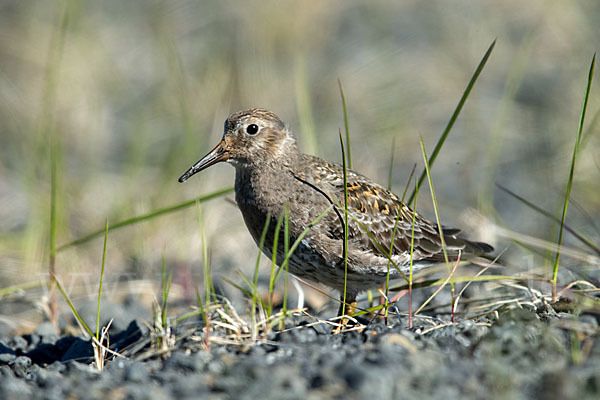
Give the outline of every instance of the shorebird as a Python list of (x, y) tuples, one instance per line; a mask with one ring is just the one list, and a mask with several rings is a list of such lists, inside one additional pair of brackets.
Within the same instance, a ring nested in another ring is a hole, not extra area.
[[(324, 284), (340, 292), (341, 304), (339, 315), (345, 310), (350, 314), (356, 305), (356, 297), (362, 291), (382, 285), (388, 278), (395, 279), (408, 274), (411, 257), (411, 239), (414, 223), (414, 238), (412, 256), (413, 272), (445, 261), (438, 225), (413, 211), (394, 194), (370, 179), (352, 170), (346, 171), (348, 248), (344, 250), (345, 222), (344, 167), (304, 153), (299, 150), (294, 136), (277, 115), (265, 109), (255, 108), (231, 114), (225, 122), (222, 140), (208, 153), (179, 178), (179, 182), (184, 182), (193, 175), (219, 162), (229, 162), (235, 169), (235, 198), (248, 230), (258, 245), (267, 220), (270, 219), (264, 244), (261, 249), (267, 256), (272, 257), (277, 221), (287, 208), (289, 213), (289, 244), (293, 243), (305, 232), (298, 246), (289, 258), (288, 271), (301, 278)], [(447, 261), (471, 259), (494, 250), (486, 243), (470, 241), (459, 236), (462, 230), (442, 227)], [(285, 258), (283, 228), (279, 232), (276, 261), (280, 267)]]

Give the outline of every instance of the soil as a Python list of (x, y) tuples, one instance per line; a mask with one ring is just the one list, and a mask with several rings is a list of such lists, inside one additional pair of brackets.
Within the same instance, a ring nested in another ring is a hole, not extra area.
[(363, 399), (433, 398), (445, 399), (528, 398), (595, 399), (600, 397), (600, 344), (595, 340), (598, 330), (598, 315), (561, 313), (544, 303), (534, 309), (514, 308), (487, 316), (454, 323), (436, 317), (417, 317), (412, 328), (408, 329), (406, 318), (390, 318), (387, 326), (381, 322), (367, 322), (361, 331), (351, 329), (341, 334), (331, 334), (331, 326), (303, 315), (289, 317), (284, 331), (275, 331), (251, 343), (225, 344), (229, 339), (215, 329), (208, 349), (202, 318), (172, 327), (171, 336), (176, 341), (169, 343), (168, 351), (157, 350), (155, 332), (140, 321), (133, 319), (125, 329), (110, 335), (111, 348), (126, 356), (108, 360), (102, 373), (94, 366), (91, 343), (78, 336), (58, 336), (50, 323), (42, 323), (33, 334), (0, 337), (0, 399), (82, 399), (86, 398), (135, 399), (198, 398), (222, 399)]

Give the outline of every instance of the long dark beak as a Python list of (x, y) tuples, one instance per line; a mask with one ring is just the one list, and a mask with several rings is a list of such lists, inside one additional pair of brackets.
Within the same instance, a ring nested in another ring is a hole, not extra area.
[(229, 160), (229, 154), (225, 148), (225, 143), (223, 139), (219, 144), (181, 176), (178, 181), (182, 184), (184, 182), (193, 175), (219, 162)]

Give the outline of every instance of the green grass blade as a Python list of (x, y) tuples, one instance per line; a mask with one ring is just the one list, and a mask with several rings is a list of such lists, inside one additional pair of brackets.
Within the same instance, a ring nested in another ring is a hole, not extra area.
[(312, 107), (311, 100), (309, 79), (306, 69), (306, 61), (303, 55), (298, 54), (295, 59), (294, 78), (295, 78), (296, 102), (302, 136), (304, 140), (304, 144), (306, 149), (309, 154), (318, 154), (318, 144)]
[[(513, 192), (509, 189), (497, 183), (496, 186), (503, 191), (521, 202), (530, 208), (536, 211), (542, 215), (555, 222), (559, 224), (561, 223), (561, 220), (547, 211), (517, 194)], [(588, 247), (600, 255), (600, 247), (596, 246), (593, 242), (577, 232), (575, 230), (565, 223), (563, 228), (566, 230)]]
[(507, 134), (510, 130), (508, 121), (517, 115), (511, 115), (520, 107), (520, 103), (517, 99), (517, 95), (522, 87), (523, 80), (528, 70), (530, 59), (536, 57), (532, 55), (536, 47), (537, 41), (541, 35), (541, 27), (545, 25), (542, 21), (547, 19), (549, 15), (549, 9), (540, 14), (540, 21), (527, 31), (520, 40), (508, 68), (507, 74), (498, 107), (491, 122), (491, 127), (483, 150), (484, 154), (480, 158), (484, 161), (479, 170), (481, 187), (478, 191), (478, 208), (486, 213), (494, 213), (494, 191), (493, 184), (496, 180), (497, 175), (502, 159), (504, 144)]
[(387, 318), (388, 312), (388, 305), (389, 307), (388, 301), (389, 297), (388, 293), (390, 277), (390, 270), (396, 235), (398, 223), (401, 215), (401, 208), (398, 208), (397, 212), (390, 242), (387, 267), (386, 279), (385, 290), (385, 315)]
[(204, 314), (204, 310), (202, 309), (198, 309), (183, 314), (175, 318), (173, 321), (174, 324), (178, 324), (183, 321), (187, 319), (195, 316)]
[(401, 269), (397, 263), (392, 260), (394, 259), (389, 258), (386, 250), (379, 242), (368, 228), (351, 214), (349, 214), (350, 217), (369, 238), (372, 242), (376, 246), (380, 253), (385, 255), (399, 273), (402, 277), (404, 279), (408, 282), (408, 278)]
[[(449, 273), (452, 273), (451, 266), (448, 258), (444, 236), (438, 209), (436, 197), (432, 180), (430, 172), (429, 165), (425, 148), (424, 142), (422, 136), (420, 139), (420, 143), (425, 166), (426, 173), (432, 198), (433, 205), (441, 243), (445, 262), (448, 267)], [(454, 285), (451, 281), (451, 290), (452, 296), (454, 299)]]
[(352, 169), (352, 163), (351, 146), (349, 126), (347, 108), (346, 101), (341, 81), (342, 80), (338, 79), (338, 84), (341, 97), (342, 101), (344, 121), (346, 140), (346, 151), (347, 157), (346, 157), (349, 170)]
[(352, 314), (350, 315), (353, 317), (357, 317), (363, 315), (370, 314), (374, 314), (385, 308), (385, 305), (376, 305), (378, 306), (374, 306), (363, 309)]
[(50, 151), (51, 173), (51, 186), (50, 209), (50, 273), (55, 275), (55, 260), (57, 251), (56, 246), (57, 219), (56, 216), (57, 200), (56, 202), (57, 192), (57, 145), (53, 142)]
[[(56, 272), (56, 240), (58, 223), (57, 222), (57, 187), (58, 173), (57, 169), (60, 138), (56, 128), (55, 113), (57, 106), (57, 98), (59, 91), (59, 85), (61, 66), (69, 24), (69, 5), (65, 4), (60, 15), (58, 24), (51, 34), (45, 60), (40, 112), (37, 123), (33, 146), (33, 159), (41, 160), (41, 153), (49, 149), (50, 163), (50, 184), (51, 188), (49, 217), (50, 221), (49, 232), (50, 239), (49, 248), (49, 273), (53, 276)], [(57, 325), (57, 310), (55, 290), (51, 282), (49, 298), (50, 317), (53, 324)], [(32, 168), (31, 172), (35, 175), (36, 163), (27, 162), (26, 168)]]
[[(282, 265), (289, 262), (289, 260), (293, 253), (310, 230), (315, 225), (330, 211), (333, 209), (333, 205), (331, 205), (327, 208), (308, 225), (298, 237), (294, 242), (288, 251)], [(278, 279), (282, 269), (280, 268), (275, 277), (274, 281), (276, 282)]]
[(107, 245), (107, 240), (109, 224), (107, 219), (105, 226), (105, 231), (103, 249), (101, 269), (98, 294), (97, 314), (96, 317), (96, 339), (100, 341), (100, 311), (102, 291), (103, 284), (103, 280), (105, 268), (106, 253)]
[(51, 275), (52, 278), (62, 295), (65, 300), (69, 306), (75, 317), (80, 324), (83, 328), (89, 335), (91, 338), (95, 337), (93, 333), (79, 314), (72, 302), (55, 275)]
[[(285, 326), (285, 320), (287, 313), (287, 298), (288, 290), (289, 268), (289, 259), (290, 258), (286, 257), (280, 269), (285, 271), (284, 282), (284, 288), (282, 310), (282, 317), (280, 321), (280, 329), (284, 330)], [(290, 233), (289, 226), (289, 203), (286, 203), (284, 221), (284, 253), (287, 255), (289, 251), (289, 238)]]
[(7, 287), (0, 289), (0, 299), (5, 296), (18, 292), (36, 288), (43, 286), (45, 282), (41, 281), (34, 282), (29, 282), (15, 285)]
[(274, 284), (278, 281), (279, 273), (275, 274), (275, 268), (277, 265), (277, 251), (278, 247), (279, 235), (281, 228), (283, 222), (284, 214), (283, 212), (279, 217), (277, 221), (274, 238), (272, 252), (272, 256), (271, 273), (269, 289), (270, 293), (274, 290)]
[(592, 81), (595, 66), (596, 54), (594, 54), (590, 67), (588, 77), (586, 91), (584, 98), (579, 124), (577, 136), (573, 152), (569, 175), (566, 190), (557, 243), (558, 248), (556, 254), (553, 267), (553, 274), (552, 278), (553, 286), (553, 300), (556, 301), (556, 288), (558, 271), (560, 256), (560, 247), (562, 244), (564, 225), (570, 196), (574, 177), (575, 166), (582, 134)]
[(268, 230), (270, 224), (271, 218), (270, 214), (268, 214), (262, 231), (259, 243), (259, 249), (255, 266), (255, 270), (253, 276), (253, 280), (255, 288), (258, 284), (259, 270), (260, 261), (264, 244)]
[[(289, 250), (289, 242), (290, 236), (289, 238), (290, 233), (289, 226), (289, 203), (286, 203), (284, 214), (284, 253), (287, 254)], [(289, 260), (290, 259), (286, 257), (282, 265), (287, 267)]]
[(393, 169), (394, 162), (395, 144), (395, 137), (393, 137), (392, 140), (391, 150), (389, 167), (388, 176), (387, 189), (391, 191), (392, 187)]
[[(414, 163), (410, 173), (401, 199), (401, 202), (404, 203), (404, 200), (407, 193), (407, 191), (410, 186), (411, 181), (416, 169), (417, 164), (415, 163)], [(418, 188), (418, 184), (416, 182), (415, 184), (415, 188), (413, 192), (416, 194), (412, 197), (416, 197)], [(416, 207), (416, 201), (413, 206)], [(409, 204), (411, 203), (406, 203)]]
[[(258, 288), (259, 268), (261, 257), (263, 250), (271, 219), (270, 213), (267, 215), (259, 243), (259, 250), (257, 256), (254, 273), (253, 276), (252, 285), (248, 285), (252, 288), (252, 293), (251, 300), (252, 298), (251, 312), (252, 326), (255, 327), (256, 311), (256, 300), (260, 298), (258, 292)], [(263, 308), (266, 308), (263, 302), (261, 302)]]
[[(234, 187), (228, 187), (200, 197), (167, 207), (159, 209), (143, 215), (115, 223), (109, 227), (109, 231), (140, 222), (142, 222), (156, 217), (183, 209), (192, 206), (198, 202), (201, 203), (221, 196), (229, 193), (233, 191)], [(104, 229), (100, 229), (85, 236), (63, 245), (57, 248), (57, 253), (69, 247), (83, 244), (101, 235), (104, 231)]]
[[(56, 275), (56, 255), (57, 251), (56, 246), (57, 218), (57, 147), (56, 140), (51, 136), (50, 154), (51, 182), (50, 211), (50, 236), (49, 273), (52, 277)], [(50, 317), (53, 324), (57, 324), (57, 314), (56, 293), (52, 284), (50, 291), (49, 300)]]
[(205, 306), (210, 306), (211, 294), (213, 299), (214, 303), (217, 303), (216, 294), (212, 283), (211, 274), (211, 267), (207, 241), (203, 216), (202, 208), (200, 202), (196, 202), (197, 206), (198, 223), (200, 232), (202, 247), (203, 273), (204, 277), (205, 293)]
[(250, 290), (243, 289), (242, 292), (248, 297), (252, 298), (253, 302), (253, 306), (255, 306), (257, 300), (264, 309), (266, 305), (262, 300), (258, 292), (258, 287), (247, 277), (240, 271), (238, 270), (238, 274), (242, 279), (248, 286)]
[(236, 271), (242, 280), (247, 284), (250, 289), (250, 291), (246, 290), (243, 292), (249, 294), (249, 297), (253, 297), (255, 295), (254, 292), (256, 291), (256, 287), (255, 283), (246, 276), (242, 271), (238, 270)]
[(413, 281), (414, 247), (414, 235), (416, 220), (416, 206), (418, 198), (419, 189), (417, 180), (415, 178), (415, 194), (414, 198), (412, 219), (411, 226), (411, 232), (410, 255), (409, 274), (408, 289), (409, 323), (409, 328), (412, 328), (413, 317), (412, 310), (412, 299)]
[(166, 256), (163, 250), (162, 261), (162, 296), (161, 319), (162, 327), (164, 330), (167, 326), (167, 307), (168, 297), (172, 281), (173, 273), (172, 271), (169, 272), (167, 278), (166, 260)]
[(583, 135), (582, 140), (580, 146), (580, 151), (583, 151), (587, 145), (587, 144), (594, 133), (598, 131), (599, 130), (595, 128), (600, 120), (600, 110), (598, 110), (594, 115), (592, 119), (588, 125), (588, 127), (586, 131)]
[[(536, 281), (549, 283), (550, 279), (541, 277), (531, 276), (503, 275), (481, 275), (479, 276), (453, 276), (449, 282), (454, 283), (463, 283), (472, 281), (477, 282), (490, 282), (501, 281), (503, 280), (517, 282)], [(446, 281), (445, 277), (440, 279), (434, 279), (415, 282), (412, 285), (413, 289), (420, 288), (425, 288), (439, 285)], [(390, 287), (390, 291), (400, 291), (409, 290), (409, 284), (405, 284), (400, 286), (394, 286)]]
[(348, 201), (347, 178), (347, 169), (346, 154), (344, 150), (344, 144), (342, 134), (340, 129), (339, 136), (342, 154), (343, 173), (344, 191), (344, 224), (343, 229), (344, 235), (343, 246), (344, 268), (344, 288), (342, 308), (342, 315), (346, 314), (345, 313), (347, 286), (348, 262)]
[[(448, 265), (449, 261), (447, 254), (444, 236), (438, 209), (436, 197), (432, 180), (430, 172), (428, 160), (424, 143), (422, 136), (420, 142), (425, 168), (429, 186), (431, 193), (434, 210), (435, 215), (443, 251), (445, 261)], [(420, 184), (420, 179), (419, 181), (416, 185)]]
[(278, 279), (279, 275), (279, 270), (277, 274), (275, 272), (275, 268), (277, 264), (277, 251), (278, 247), (279, 235), (283, 218), (283, 213), (281, 213), (278, 218), (274, 233), (273, 241), (272, 254), (272, 259), (270, 275), (269, 284), (269, 290), (268, 294), (269, 300), (269, 305), (267, 309), (267, 316), (270, 317), (273, 309), (273, 295), (275, 284)]
[(203, 312), (206, 310), (203, 302), (202, 297), (198, 288), (195, 288), (195, 292), (197, 305), (199, 309)]
[[(426, 168), (431, 168), (441, 149), (448, 135), (460, 113), (467, 99), (470, 94), (475, 83), (481, 73), (491, 54), (496, 44), (496, 40), (494, 40), (487, 50), (471, 78), (445, 129), (438, 141), (429, 159), (430, 164)], [(423, 170), (418, 181), (420, 187), (426, 176), (426, 170)], [(411, 204), (415, 195), (414, 190), (406, 203)]]
[(227, 278), (223, 277), (222, 280), (237, 289), (246, 296), (249, 297), (253, 296), (252, 295), (252, 293), (250, 290), (246, 289), (232, 281)]

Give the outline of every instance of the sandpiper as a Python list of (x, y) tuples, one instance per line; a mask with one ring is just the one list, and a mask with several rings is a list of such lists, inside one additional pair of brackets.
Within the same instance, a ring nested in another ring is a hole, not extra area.
[[(289, 272), (301, 278), (324, 284), (340, 292), (348, 305), (345, 309), (348, 313), (355, 308), (357, 295), (362, 291), (382, 285), (386, 280), (401, 277), (399, 270), (407, 275), (411, 258), (411, 238), (414, 218), (413, 272), (443, 262), (445, 258), (437, 224), (414, 212), (394, 194), (361, 174), (347, 169), (348, 246), (346, 268), (344, 254), (344, 171), (342, 165), (299, 152), (294, 135), (274, 113), (264, 109), (256, 108), (234, 113), (225, 121), (223, 138), (218, 145), (180, 177), (178, 182), (183, 182), (193, 175), (219, 162), (228, 162), (235, 167), (235, 199), (251, 235), (258, 245), (267, 219), (271, 218), (262, 251), (271, 258), (278, 217), (289, 207), (289, 243), (293, 243), (309, 226), (310, 228), (288, 261)], [(461, 230), (443, 227), (443, 234), (448, 261), (467, 260), (494, 250), (486, 243), (470, 241), (458, 236)], [(281, 228), (276, 259), (279, 266), (285, 260), (283, 232)], [(323, 212), (325, 216), (314, 223)]]

